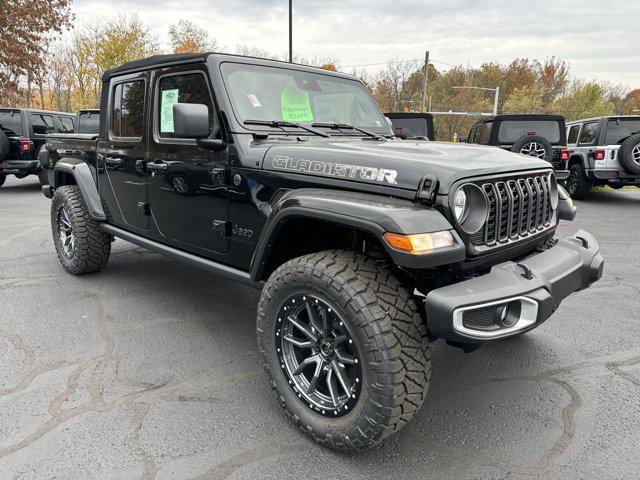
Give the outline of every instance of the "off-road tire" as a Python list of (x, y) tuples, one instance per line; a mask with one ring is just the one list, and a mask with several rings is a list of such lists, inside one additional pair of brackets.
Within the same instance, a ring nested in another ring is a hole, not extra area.
[[(635, 175), (640, 175), (640, 157), (637, 156), (640, 154), (640, 134), (635, 134), (627, 138), (621, 145), (618, 152), (618, 161), (628, 174)], [(634, 155), (636, 155), (636, 159), (634, 161)]]
[(40, 182), (41, 186), (44, 186), (49, 185), (49, 181), (48, 174), (47, 170), (42, 170), (37, 174)]
[[(426, 327), (417, 311), (416, 302), (389, 269), (355, 252), (331, 250), (298, 257), (282, 265), (270, 276), (263, 290), (258, 307), (257, 328), (259, 347), (273, 391), (287, 414), (301, 430), (323, 445), (340, 452), (365, 450), (400, 429), (411, 420), (424, 401), (431, 374), (430, 352), (426, 340)], [(363, 381), (358, 401), (349, 413), (337, 418), (329, 418), (313, 411), (294, 392), (281, 365), (276, 346), (277, 317), (281, 306), (290, 295), (301, 292), (322, 296), (343, 312), (343, 317), (354, 334), (354, 341), (361, 355)]]
[(0, 188), (5, 183), (7, 176), (6, 174), (0, 174)]
[(540, 158), (547, 161), (551, 161), (553, 157), (553, 151), (551, 143), (545, 138), (540, 136), (534, 135), (524, 135), (516, 140), (512, 146), (511, 151), (517, 153), (521, 153), (523, 148), (530, 144), (535, 143), (542, 147), (544, 150), (544, 156), (534, 158)]
[(569, 177), (567, 178), (565, 187), (570, 196), (575, 199), (584, 199), (592, 188), (592, 183), (586, 176), (583, 165), (575, 163), (569, 169)]
[(39, 161), (41, 169), (37, 175), (40, 182), (41, 186), (49, 185), (48, 169), (44, 167), (42, 158), (46, 151), (45, 145), (42, 145), (38, 153), (37, 157)]
[(0, 161), (4, 160), (9, 154), (10, 150), (10, 141), (9, 139), (4, 132), (5, 131), (0, 130)]
[[(91, 217), (79, 187), (74, 185), (60, 187), (56, 189), (52, 199), (51, 212), (51, 225), (54, 244), (59, 259), (64, 269), (68, 272), (75, 275), (99, 271), (105, 267), (109, 259), (111, 247), (111, 236), (100, 230), (98, 222)], [(73, 255), (69, 257), (65, 254), (58, 230), (58, 216), (61, 208), (64, 208), (71, 224), (75, 242)]]

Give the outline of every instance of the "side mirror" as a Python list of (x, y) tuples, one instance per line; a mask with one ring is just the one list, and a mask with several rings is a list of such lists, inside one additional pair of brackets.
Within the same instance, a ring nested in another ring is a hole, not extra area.
[(177, 138), (188, 138), (195, 139), (207, 137), (209, 134), (209, 114), (208, 107), (203, 104), (197, 104), (177, 103), (173, 105), (173, 111), (174, 133)]

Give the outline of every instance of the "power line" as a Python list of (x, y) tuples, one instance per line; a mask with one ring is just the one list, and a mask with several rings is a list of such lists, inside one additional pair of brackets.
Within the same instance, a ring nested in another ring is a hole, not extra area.
[[(385, 62), (364, 64), (350, 65), (346, 65), (341, 68), (365, 67), (372, 66), (377, 66), (395, 64), (407, 63), (414, 62), (418, 62), (422, 60), (421, 58), (413, 58), (415, 59), (397, 60), (393, 60)], [(444, 65), (452, 67), (457, 67), (455, 65), (440, 61), (431, 59), (428, 63), (435, 63)]]

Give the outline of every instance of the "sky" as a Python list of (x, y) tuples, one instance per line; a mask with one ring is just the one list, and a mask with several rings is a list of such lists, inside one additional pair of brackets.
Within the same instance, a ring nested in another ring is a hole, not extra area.
[[(574, 76), (584, 80), (598, 80), (640, 89), (640, 2), (633, 0), (565, 0), (561, 1), (475, 0), (294, 0), (294, 53), (306, 58), (334, 58), (345, 72), (355, 65), (373, 73), (390, 59), (423, 59), (425, 50), (430, 50), (430, 59), (436, 68), (445, 70), (454, 65), (477, 66), (487, 62), (508, 63), (515, 58), (524, 57), (542, 59), (553, 56), (569, 61)], [(288, 0), (74, 0), (73, 9), (79, 21), (89, 20), (97, 16), (111, 16), (121, 12), (135, 12), (165, 47), (168, 27), (180, 19), (189, 20), (206, 29), (225, 51), (235, 51), (237, 45), (254, 46), (284, 55), (288, 49)]]

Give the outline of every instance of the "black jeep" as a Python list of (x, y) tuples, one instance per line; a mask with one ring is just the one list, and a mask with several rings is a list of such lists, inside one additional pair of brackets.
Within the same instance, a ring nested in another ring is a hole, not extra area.
[(497, 115), (484, 117), (472, 126), (466, 141), (468, 143), (496, 146), (513, 152), (531, 156), (545, 160), (551, 163), (556, 170), (566, 171), (569, 157), (565, 129), (565, 117), (553, 115), (522, 114), (524, 115)]
[(23, 178), (32, 174), (39, 174), (41, 170), (38, 160), (38, 153), (45, 142), (46, 135), (52, 133), (72, 133), (74, 129), (74, 118), (73, 114), (43, 110), (23, 109), (0, 109), (0, 187), (4, 184), (7, 174), (13, 174), (18, 178)]
[[(316, 440), (339, 451), (367, 449), (409, 422), (425, 398), (431, 373), (429, 343), (439, 338), (468, 350), (483, 342), (526, 333), (546, 321), (565, 297), (601, 278), (603, 263), (596, 238), (582, 230), (565, 239), (553, 239), (560, 219), (573, 220), (575, 210), (547, 162), (487, 147), (430, 142), (407, 142), (396, 138), (364, 84), (350, 75), (281, 62), (220, 54), (188, 54), (153, 57), (123, 65), (104, 73), (99, 135), (50, 135), (47, 146), (50, 184), (42, 189), (51, 200), (51, 224), (55, 249), (64, 268), (73, 275), (101, 270), (106, 266), (114, 236), (262, 290), (257, 312), (258, 345), (277, 400), (299, 427)], [(181, 174), (194, 186), (189, 194), (167, 186)]]

